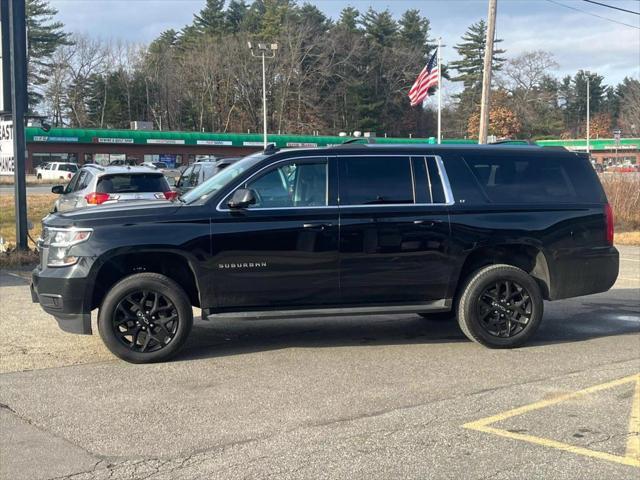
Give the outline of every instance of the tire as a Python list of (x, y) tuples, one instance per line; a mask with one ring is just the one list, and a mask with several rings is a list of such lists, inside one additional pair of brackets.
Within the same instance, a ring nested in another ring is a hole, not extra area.
[(490, 348), (513, 348), (525, 344), (535, 333), (539, 327), (543, 316), (543, 298), (540, 288), (535, 280), (523, 270), (509, 265), (499, 265), (487, 266), (471, 274), (462, 289), (457, 306), (457, 317), (460, 328), (469, 339)]
[(433, 313), (423, 312), (419, 312), (418, 315), (423, 318), (430, 321), (439, 322), (443, 322), (452, 321), (455, 317), (455, 311), (448, 311), (446, 312), (437, 312)]
[(155, 273), (141, 273), (126, 277), (114, 285), (106, 295), (99, 310), (98, 327), (101, 338), (109, 350), (119, 358), (132, 363), (148, 363), (164, 361), (176, 354), (184, 344), (191, 330), (193, 322), (192, 306), (186, 292), (174, 281), (163, 275)]

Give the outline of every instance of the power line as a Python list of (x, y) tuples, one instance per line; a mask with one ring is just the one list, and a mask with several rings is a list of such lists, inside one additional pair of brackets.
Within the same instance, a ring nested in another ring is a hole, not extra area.
[(640, 15), (640, 12), (629, 10), (619, 7), (599, 2), (592, 0), (582, 0), (588, 3), (590, 3), (617, 10), (624, 12), (633, 14), (638, 15)]
[(564, 4), (554, 0), (547, 0), (548, 2), (567, 8), (589, 15), (605, 20), (632, 28), (640, 30), (640, 27), (629, 24), (622, 22), (606, 17), (590, 12), (574, 7)]

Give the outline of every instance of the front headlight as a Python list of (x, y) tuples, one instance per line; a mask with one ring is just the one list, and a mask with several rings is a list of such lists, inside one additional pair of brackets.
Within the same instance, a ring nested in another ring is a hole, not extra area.
[(69, 229), (49, 229), (50, 231), (48, 235), (51, 247), (68, 247), (88, 240), (92, 232), (92, 229), (82, 229), (73, 228)]
[(93, 230), (85, 228), (46, 228), (43, 230), (42, 245), (49, 248), (47, 262), (47, 266), (52, 267), (69, 266), (77, 263), (78, 258), (69, 254), (69, 249), (73, 246), (86, 241), (90, 238)]

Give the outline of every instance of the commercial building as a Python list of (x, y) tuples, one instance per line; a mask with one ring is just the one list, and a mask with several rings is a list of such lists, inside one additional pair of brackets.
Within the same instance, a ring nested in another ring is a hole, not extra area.
[[(114, 160), (126, 159), (140, 163), (146, 161), (162, 161), (173, 167), (192, 163), (200, 156), (242, 156), (261, 149), (263, 144), (261, 134), (237, 134), (135, 130), (81, 129), (57, 128), (46, 131), (37, 127), (28, 127), (26, 131), (27, 143), (27, 172), (32, 172), (41, 164), (52, 161), (67, 161), (81, 164), (90, 163), (106, 164)], [(640, 138), (634, 139), (624, 138), (617, 148), (613, 139), (599, 139), (591, 141), (591, 154), (599, 163), (640, 163)], [(281, 148), (326, 146), (342, 143), (349, 138), (336, 136), (268, 135), (269, 142)], [(548, 140), (537, 142), (541, 145), (563, 146), (576, 151), (586, 151), (586, 141), (582, 140)], [(379, 138), (375, 139), (379, 143), (435, 143), (433, 138)], [(449, 139), (444, 143), (475, 143), (475, 140)]]

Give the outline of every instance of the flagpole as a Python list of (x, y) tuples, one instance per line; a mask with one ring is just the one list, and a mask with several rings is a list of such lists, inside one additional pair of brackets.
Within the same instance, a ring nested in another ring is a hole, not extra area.
[(441, 64), (442, 57), (441, 56), (441, 36), (438, 39), (437, 55), (438, 75), (438, 95), (437, 118), (437, 143), (441, 145), (441, 137), (442, 139), (441, 130), (441, 107), (442, 97), (441, 93), (442, 89)]

